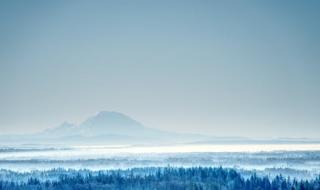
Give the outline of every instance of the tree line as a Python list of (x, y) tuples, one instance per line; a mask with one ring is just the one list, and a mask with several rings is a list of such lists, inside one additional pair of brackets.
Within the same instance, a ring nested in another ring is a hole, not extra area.
[(231, 169), (204, 167), (179, 168), (168, 167), (164, 168), (158, 168), (154, 170), (147, 169), (141, 169), (138, 173), (131, 169), (124, 172), (117, 170), (109, 172), (87, 172), (84, 174), (73, 171), (71, 176), (64, 172), (55, 180), (42, 180), (36, 177), (31, 177), (26, 181), (18, 181), (0, 180), (0, 190), (40, 190), (42, 189), (55, 190), (61, 189), (66, 190), (97, 190), (101, 189), (112, 190), (160, 190), (164, 189), (175, 190), (320, 190), (320, 176), (312, 180), (299, 180), (287, 178), (280, 175), (271, 179), (266, 176), (258, 176), (254, 174), (247, 178), (245, 178), (235, 170)]

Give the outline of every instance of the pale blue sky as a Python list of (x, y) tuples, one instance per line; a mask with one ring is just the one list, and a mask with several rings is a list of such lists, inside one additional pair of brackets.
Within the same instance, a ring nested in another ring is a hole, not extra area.
[(56, 126), (65, 121), (78, 123), (101, 110), (118, 111), (127, 114), (150, 127), (176, 131), (191, 132), (221, 136), (274, 137), (303, 137), (320, 138), (320, 1), (184, 1), (180, 0), (170, 1), (39, 1), (9, 1), (2, 0), (0, 7), (0, 133), (29, 133)]

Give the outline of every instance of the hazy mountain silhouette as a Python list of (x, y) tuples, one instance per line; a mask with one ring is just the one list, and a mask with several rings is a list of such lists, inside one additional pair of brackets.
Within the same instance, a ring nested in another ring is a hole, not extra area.
[(57, 141), (76, 144), (81, 143), (96, 143), (94, 144), (109, 143), (115, 144), (122, 143), (128, 144), (137, 143), (155, 143), (159, 144), (177, 142), (175, 143), (188, 142), (207, 139), (200, 135), (174, 133), (146, 127), (141, 123), (124, 114), (117, 112), (102, 111), (95, 115), (90, 117), (80, 124), (78, 125), (66, 122), (57, 127), (48, 129), (33, 136), (34, 139), (42, 139), (46, 141), (54, 142)]
[(142, 124), (135, 120), (131, 118), (130, 117), (118, 112), (111, 112), (104, 111), (100, 112), (96, 115), (87, 119), (81, 125), (80, 123), (79, 130), (80, 130), (86, 135), (100, 135), (109, 134), (128, 135), (128, 136), (141, 134), (141, 132), (144, 132), (150, 130), (143, 126)]
[(65, 122), (60, 125), (60, 126), (53, 128), (47, 129), (40, 133), (41, 135), (48, 136), (62, 137), (68, 135), (68, 134), (72, 134), (77, 133), (77, 129), (76, 131), (77, 126), (73, 124), (68, 122)]
[(48, 144), (46, 143), (55, 144), (85, 144), (146, 144), (160, 144), (181, 143), (204, 144), (224, 144), (235, 143), (239, 144), (248, 143), (267, 143), (307, 142), (313, 142), (306, 140), (302, 141), (301, 139), (296, 140), (292, 139), (292, 140), (271, 139), (263, 140), (261, 139), (255, 140), (239, 137), (216, 137), (192, 134), (188, 134), (171, 132), (150, 128), (124, 114), (117, 112), (102, 111), (95, 115), (90, 117), (80, 124), (76, 125), (71, 123), (65, 122), (56, 127), (47, 129), (39, 133), (32, 135), (5, 135), (1, 136), (0, 141), (2, 143), (27, 143)]

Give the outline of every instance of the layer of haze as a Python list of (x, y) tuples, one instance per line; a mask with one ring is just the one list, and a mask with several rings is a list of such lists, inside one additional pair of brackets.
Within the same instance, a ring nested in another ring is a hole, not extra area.
[(320, 130), (320, 2), (316, 1), (168, 1), (42, 1), (1, 1), (0, 6), (0, 133), (30, 133), (58, 125), (64, 121), (78, 123), (102, 110), (122, 112), (150, 127), (166, 130), (223, 136), (268, 137), (300, 137), (319, 138)]

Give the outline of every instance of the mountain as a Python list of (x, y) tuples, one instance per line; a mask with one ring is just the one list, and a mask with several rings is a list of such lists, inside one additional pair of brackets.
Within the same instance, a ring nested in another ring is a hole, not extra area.
[(58, 137), (62, 137), (68, 135), (66, 134), (71, 134), (75, 135), (76, 132), (77, 134), (77, 126), (73, 124), (68, 122), (65, 122), (60, 125), (60, 126), (53, 128), (51, 128), (47, 129), (40, 133), (41, 135), (45, 136)]
[(97, 114), (85, 120), (85, 121), (78, 125), (66, 122), (57, 127), (48, 129), (33, 136), (33, 140), (38, 140), (55, 143), (56, 142), (61, 142), (69, 144), (132, 144), (139, 143), (146, 144), (151, 143), (156, 144), (189, 142), (208, 139), (201, 135), (183, 134), (164, 131), (147, 127), (141, 123), (124, 114), (117, 112), (102, 111)]
[(268, 144), (280, 143), (282, 144), (289, 143), (319, 143), (319, 140), (301, 139), (252, 139), (240, 137), (216, 137), (193, 134), (177, 133), (150, 128), (124, 114), (117, 112), (102, 111), (95, 115), (90, 117), (80, 124), (76, 125), (71, 123), (65, 122), (56, 127), (47, 129), (39, 133), (31, 135), (4, 135), (0, 136), (0, 142), (2, 145), (9, 144), (32, 144), (77, 145), (87, 145), (126, 144), (136, 144), (153, 145), (178, 143), (197, 144)]
[(140, 132), (148, 130), (147, 128), (146, 128), (140, 123), (131, 118), (130, 117), (118, 112), (113, 112), (101, 111), (103, 112), (99, 112), (96, 116), (91, 117), (85, 121), (79, 126), (80, 130), (82, 130), (83, 134), (90, 135), (88, 136), (97, 135), (116, 134), (125, 135), (130, 135), (128, 136), (140, 134), (136, 132)]

